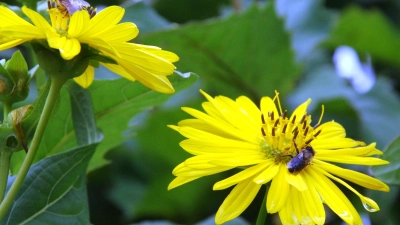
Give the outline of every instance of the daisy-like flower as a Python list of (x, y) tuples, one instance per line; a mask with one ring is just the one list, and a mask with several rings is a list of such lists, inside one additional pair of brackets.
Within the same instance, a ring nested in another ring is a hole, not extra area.
[[(0, 6), (0, 51), (8, 49), (32, 40), (47, 40), (48, 45), (52, 48), (58, 49), (63, 59), (70, 60), (80, 53), (81, 49), (81, 44), (86, 44), (95, 49), (102, 55), (112, 59), (118, 64), (104, 63), (100, 63), (105, 67), (121, 76), (133, 81), (137, 80), (153, 90), (164, 93), (171, 93), (175, 91), (166, 76), (172, 74), (175, 68), (172, 63), (178, 61), (178, 56), (174, 53), (162, 50), (158, 47), (135, 44), (128, 42), (137, 36), (139, 31), (134, 23), (129, 22), (123, 23), (119, 23), (124, 14), (124, 9), (117, 6), (108, 7), (101, 11), (96, 16), (94, 10), (87, 7), (88, 3), (81, 1), (63, 0), (49, 3), (49, 11), (51, 24), (38, 13), (24, 6), (22, 10), (32, 23), (21, 18), (11, 10), (4, 6)], [(92, 82), (94, 78), (94, 68), (90, 65), (83, 74), (74, 80), (84, 87), (88, 87)]]
[(212, 189), (219, 190), (235, 186), (219, 208), (215, 218), (216, 224), (222, 224), (239, 216), (251, 203), (263, 184), (270, 183), (266, 201), (266, 209), (268, 213), (279, 213), (282, 224), (324, 224), (325, 218), (324, 203), (348, 224), (363, 224), (360, 216), (348, 199), (333, 181), (342, 185), (350, 190), (360, 198), (365, 208), (369, 211), (376, 211), (380, 209), (375, 202), (359, 193), (346, 182), (349, 181), (372, 190), (389, 191), (389, 187), (379, 180), (358, 172), (340, 167), (331, 163), (355, 164), (360, 165), (381, 165), (389, 162), (369, 156), (383, 154), (375, 147), (375, 143), (367, 145), (363, 143), (346, 137), (344, 128), (339, 124), (333, 121), (311, 126), (311, 116), (307, 114), (307, 108), (311, 101), (310, 98), (302, 104), (289, 116), (286, 111), (282, 111), (279, 102), (278, 93), (274, 99), (267, 97), (262, 97), (260, 110), (248, 97), (241, 96), (235, 101), (223, 96), (213, 98), (201, 91), (208, 101), (201, 104), (205, 112), (189, 108), (181, 108), (186, 112), (196, 118), (181, 121), (177, 126), (169, 126), (187, 138), (179, 144), (185, 150), (194, 155), (176, 167), (172, 172), (177, 177), (170, 183), (168, 190), (204, 176), (210, 175), (236, 168), (245, 168), (234, 175), (216, 183)]

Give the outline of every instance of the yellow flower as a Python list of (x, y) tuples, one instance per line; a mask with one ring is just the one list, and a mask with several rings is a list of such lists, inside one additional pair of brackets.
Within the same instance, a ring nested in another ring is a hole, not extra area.
[[(53, 4), (49, 4), (49, 12), (51, 21), (51, 25), (38, 13), (24, 6), (22, 10), (27, 17), (32, 21), (32, 24), (26, 21), (9, 9), (0, 5), (0, 51), (14, 47), (23, 43), (36, 39), (45, 39), (51, 48), (58, 49), (63, 59), (69, 60), (75, 57), (81, 51), (81, 44), (87, 44), (91, 47), (99, 51), (101, 55), (111, 58), (117, 62), (117, 64), (100, 63), (104, 66), (114, 72), (132, 81), (137, 80), (152, 89), (164, 93), (173, 93), (174, 89), (166, 76), (172, 74), (176, 67), (171, 63), (179, 60), (178, 56), (174, 53), (162, 50), (158, 47), (135, 44), (128, 42), (137, 36), (139, 31), (134, 23), (129, 22), (123, 23), (119, 23), (124, 14), (124, 9), (120, 7), (116, 6), (107, 7), (94, 16), (92, 11), (84, 7), (70, 15), (64, 12), (60, 12), (58, 8)], [(90, 65), (85, 72), (79, 77), (74, 80), (84, 87), (88, 87), (92, 82), (94, 78), (94, 69)]]
[(279, 213), (282, 224), (324, 224), (325, 218), (324, 204), (328, 205), (332, 210), (348, 224), (362, 224), (360, 216), (348, 199), (332, 181), (341, 184), (356, 194), (361, 200), (365, 208), (369, 211), (376, 211), (380, 209), (374, 201), (362, 195), (350, 186), (345, 180), (373, 190), (389, 191), (389, 187), (379, 180), (355, 171), (339, 167), (329, 162), (363, 165), (381, 165), (389, 162), (369, 156), (383, 154), (375, 147), (375, 143), (368, 145), (345, 137), (345, 130), (341, 125), (333, 121), (311, 126), (311, 116), (307, 114), (307, 108), (311, 101), (310, 99), (299, 106), (289, 118), (286, 111), (282, 112), (280, 105), (276, 106), (275, 101), (279, 102), (278, 93), (273, 100), (267, 96), (261, 99), (261, 110), (250, 100), (246, 97), (242, 96), (235, 101), (223, 96), (213, 98), (201, 91), (208, 101), (202, 104), (205, 113), (191, 108), (181, 108), (186, 112), (196, 118), (181, 121), (177, 126), (169, 126), (187, 138), (179, 144), (185, 150), (194, 155), (176, 167), (172, 172), (177, 177), (170, 183), (168, 190), (201, 177), (214, 174), (235, 168), (245, 169), (232, 176), (216, 183), (212, 189), (219, 190), (236, 185), (221, 205), (215, 217), (216, 224), (222, 224), (239, 216), (248, 206), (252, 202), (262, 185), (271, 182), (266, 201), (266, 208), (268, 213)]

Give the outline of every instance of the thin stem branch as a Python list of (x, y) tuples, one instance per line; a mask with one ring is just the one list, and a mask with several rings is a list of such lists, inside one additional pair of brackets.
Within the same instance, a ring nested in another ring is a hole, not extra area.
[(6, 123), (8, 120), (8, 115), (11, 110), (11, 105), (6, 102), (3, 102), (3, 115), (4, 113), (3, 118), (3, 123)]
[(11, 150), (3, 149), (0, 152), (0, 202), (2, 202), (4, 198), (4, 195), (6, 190), (9, 172), (9, 165), (12, 152)]
[(66, 81), (63, 79), (51, 79), (51, 83), (49, 92), (41, 115), (33, 138), (29, 149), (26, 157), (22, 165), (20, 170), (15, 179), (15, 180), (7, 194), (4, 200), (0, 205), (0, 221), (2, 220), (11, 206), (31, 166), (37, 151), (53, 109), (57, 101), (61, 88)]
[(265, 225), (265, 222), (267, 217), (266, 204), (266, 200), (269, 188), (269, 184), (267, 184), (266, 187), (265, 195), (262, 203), (260, 208), (256, 223), (256, 225)]

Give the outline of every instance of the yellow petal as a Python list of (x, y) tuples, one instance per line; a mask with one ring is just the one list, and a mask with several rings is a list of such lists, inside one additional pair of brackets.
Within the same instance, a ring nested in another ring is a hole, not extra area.
[(64, 43), (64, 45), (59, 48), (62, 58), (66, 60), (69, 60), (73, 58), (80, 53), (81, 47), (80, 43), (77, 39), (73, 38), (71, 39), (66, 39)]
[(261, 187), (261, 185), (256, 184), (252, 182), (252, 178), (243, 181), (236, 185), (234, 189), (230, 193), (224, 201), (220, 207), (216, 214), (215, 221), (216, 224), (222, 224), (239, 216), (249, 205), (251, 203)]
[(238, 154), (235, 155), (231, 154), (223, 154), (222, 153), (220, 157), (214, 157), (217, 155), (213, 155), (214, 159), (209, 162), (211, 164), (221, 166), (230, 166), (237, 167), (254, 165), (255, 164), (260, 163), (266, 160), (265, 154), (261, 153), (263, 152), (257, 152), (259, 153)]
[(363, 157), (344, 155), (340, 155), (338, 154), (336, 155), (322, 156), (317, 153), (315, 158), (319, 160), (324, 161), (334, 162), (347, 164), (360, 165), (382, 165), (389, 164), (389, 162), (378, 158), (368, 157)]
[(96, 35), (97, 37), (101, 37), (104, 40), (108, 42), (113, 42), (118, 43), (125, 42), (129, 41), (133, 39), (138, 35), (139, 31), (137, 27), (134, 23), (128, 22), (124, 23), (118, 24), (111, 28)]
[(310, 224), (314, 224), (313, 220), (311, 218), (308, 214), (305, 205), (310, 203), (306, 202), (303, 202), (303, 200), (300, 195), (301, 193), (296, 189), (292, 187), (291, 188), (289, 194), (288, 202), (292, 202), (294, 214), (299, 225), (300, 224), (305, 225)]
[[(305, 190), (300, 193), (302, 203), (306, 203), (304, 205), (308, 214), (315, 224), (322, 225), (325, 223), (325, 212), (321, 198), (317, 191), (313, 186), (309, 185), (307, 190)], [(304, 173), (303, 176), (307, 176), (307, 173)], [(306, 178), (303, 179), (307, 180)]]
[(22, 10), (26, 16), (28, 16), (32, 22), (35, 26), (37, 28), (41, 30), (43, 34), (44, 34), (46, 30), (53, 29), (46, 19), (44, 18), (38, 13), (37, 12), (30, 9), (23, 5)]
[(302, 177), (302, 173), (295, 174), (287, 172), (286, 181), (290, 184), (297, 188), (299, 191), (303, 191), (308, 189), (307, 185)]
[(316, 167), (314, 169), (319, 171), (326, 176), (335, 181), (341, 184), (357, 195), (361, 200), (363, 204), (364, 208), (371, 212), (379, 211), (380, 210), (379, 207), (376, 202), (373, 201), (373, 200), (363, 196), (357, 191), (345, 182), (342, 180), (328, 173), (327, 172)]
[(281, 221), (281, 224), (288, 225), (297, 225), (299, 224), (295, 215), (292, 203), (292, 201), (287, 201), (287, 202), (284, 206), (279, 212), (279, 216)]
[(121, 20), (124, 14), (125, 10), (122, 8), (118, 6), (111, 6), (104, 9), (99, 12), (91, 19), (90, 20), (89, 29), (84, 33), (83, 33), (81, 37), (85, 38), (95, 36), (99, 33), (100, 33), (113, 27)]
[(220, 153), (241, 154), (239, 153), (246, 154), (252, 152), (260, 152), (260, 147), (255, 144), (241, 141), (226, 139), (222, 141), (210, 140), (187, 139), (181, 142), (180, 146), (188, 152), (194, 155), (207, 154), (212, 153), (216, 153), (216, 154)]
[(263, 117), (268, 117), (269, 113), (271, 113), (273, 112), (275, 116), (276, 119), (278, 115), (279, 116), (276, 106), (272, 99), (269, 97), (263, 97), (261, 100), (260, 106), (262, 114), (265, 116)]
[(254, 142), (255, 140), (253, 135), (242, 131), (236, 128), (230, 124), (224, 121), (218, 120), (204, 113), (194, 109), (188, 108), (182, 108), (183, 110), (194, 117), (199, 119), (213, 126), (217, 129), (231, 135), (236, 138), (236, 139), (250, 142)]
[(225, 189), (240, 182), (249, 178), (252, 177), (258, 173), (263, 170), (271, 164), (271, 162), (267, 162), (265, 163), (261, 163), (246, 169), (230, 177), (218, 182), (214, 184), (213, 189), (214, 190), (220, 190)]
[[(15, 26), (23, 25), (28, 26), (34, 27), (34, 26), (20, 17), (14, 12), (10, 9), (2, 5), (0, 5), (0, 19), (1, 17), (0, 23), (0, 27)], [(24, 7), (22, 8), (27, 8), (25, 7)]]
[(153, 55), (155, 55), (166, 60), (170, 62), (175, 62), (179, 60), (179, 57), (174, 53), (169, 51), (161, 50), (160, 48), (153, 46), (144, 45), (134, 44), (136, 48), (144, 50), (149, 53)]
[(336, 149), (347, 148), (356, 147), (360, 145), (360, 142), (354, 140), (349, 138), (339, 138), (323, 139), (318, 136), (317, 138), (313, 140), (311, 144), (314, 149), (318, 152), (318, 149)]
[(270, 166), (267, 168), (256, 177), (252, 180), (256, 183), (259, 184), (263, 184), (267, 183), (276, 176), (276, 175), (279, 171), (280, 166), (275, 164), (276, 163), (271, 162)]
[(261, 125), (261, 112), (255, 104), (248, 98), (244, 96), (240, 96), (240, 97), (236, 99), (236, 101), (238, 105), (241, 112), (242, 113), (253, 123), (254, 123), (254, 126), (256, 126), (260, 127)]
[(266, 205), (268, 213), (275, 213), (279, 211), (283, 208), (285, 204), (289, 194), (290, 186), (287, 182), (286, 179), (287, 172), (286, 165), (282, 163), (280, 164), (279, 165), (279, 170), (276, 176), (272, 179), (271, 186), (268, 192), (267, 199), (267, 203)]
[[(146, 70), (151, 73), (153, 73), (156, 75), (164, 75), (164, 76), (172, 74), (176, 67), (169, 61), (164, 58), (158, 56), (141, 49), (137, 49), (135, 44), (123, 42), (123, 43), (120, 42), (116, 43), (110, 43), (113, 47), (121, 56), (125, 60), (137, 66)], [(99, 38), (104, 39), (100, 36)]]
[(80, 35), (88, 29), (90, 20), (90, 17), (87, 11), (83, 10), (81, 10), (76, 12), (71, 16), (69, 24), (68, 33), (69, 37), (75, 38), (80, 36)]
[(226, 171), (231, 169), (235, 167), (231, 167), (215, 166), (210, 168), (204, 169), (194, 169), (184, 166), (185, 165), (181, 166), (178, 165), (173, 171), (173, 175), (178, 176), (197, 176), (201, 177), (202, 176), (206, 176), (222, 172), (222, 171)]
[[(2, 51), (7, 49), (12, 48), (21, 44), (25, 42), (26, 42), (26, 40), (20, 39), (15, 39), (17, 40), (13, 40), (0, 44), (0, 51)], [(1, 32), (1, 28), (0, 30)]]
[(318, 160), (314, 160), (313, 162), (315, 167), (318, 167), (332, 174), (350, 181), (361, 186), (365, 187), (369, 189), (383, 191), (388, 192), (389, 188), (386, 184), (379, 180), (370, 176), (352, 170), (340, 168), (340, 167), (324, 162)]
[(303, 103), (295, 109), (295, 110), (292, 114), (289, 120), (289, 122), (290, 120), (291, 122), (296, 115), (296, 119), (295, 121), (299, 122), (302, 118), (307, 112), (307, 109), (310, 103), (311, 103), (311, 99), (308, 99), (307, 101)]
[(84, 73), (78, 77), (73, 78), (76, 83), (78, 83), (81, 87), (85, 88), (89, 87), (92, 83), (94, 79), (94, 68), (92, 66), (88, 66), (88, 67)]
[(320, 125), (316, 130), (317, 131), (322, 130), (322, 132), (318, 135), (318, 139), (323, 139), (340, 138), (344, 138), (346, 135), (345, 129), (340, 124), (333, 121), (329, 121), (331, 122), (326, 122)]
[(176, 130), (182, 135), (187, 138), (194, 139), (216, 141), (220, 140), (222, 141), (226, 140), (226, 139), (220, 136), (207, 132), (197, 129), (188, 126), (183, 127), (171, 125), (167, 126), (175, 130)]
[(322, 174), (318, 173), (313, 169), (303, 171), (308, 174), (305, 177), (306, 181), (310, 186), (314, 186), (315, 188), (321, 196), (324, 202), (340, 217), (348, 224), (362, 224), (361, 218), (358, 213), (350, 202), (340, 189), (331, 181)]
[(179, 176), (181, 177), (177, 177), (169, 184), (168, 189), (169, 190), (173, 189), (174, 188), (189, 182), (199, 178), (203, 176), (191, 176), (187, 177), (183, 176)]
[(119, 65), (132, 76), (140, 82), (149, 88), (162, 93), (172, 93), (175, 91), (170, 82), (165, 76), (159, 76), (151, 73), (142, 68), (137, 66), (131, 62), (123, 59), (119, 59), (118, 62)]
[(367, 146), (357, 147), (348, 148), (336, 149), (333, 150), (329, 149), (318, 149), (318, 156), (330, 156), (341, 155), (360, 156), (365, 156), (380, 155), (384, 154), (382, 152), (375, 148), (376, 144), (377, 143), (371, 143), (371, 144)]
[(116, 64), (111, 64), (101, 63), (101, 65), (102, 65), (114, 73), (119, 75), (129, 80), (133, 81), (137, 80), (133, 77), (120, 66)]
[(12, 39), (24, 39), (25, 41), (29, 41), (33, 39), (43, 39), (45, 38), (45, 34), (35, 27), (31, 25), (16, 25), (14, 26), (8, 26), (1, 28), (0, 29), (1, 35), (2, 37), (6, 37)]

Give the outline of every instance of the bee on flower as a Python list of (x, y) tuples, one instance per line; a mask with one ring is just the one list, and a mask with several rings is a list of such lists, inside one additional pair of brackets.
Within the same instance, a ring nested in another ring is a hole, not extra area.
[(234, 100), (223, 96), (213, 97), (201, 91), (208, 101), (201, 104), (205, 112), (185, 107), (181, 109), (195, 118), (181, 121), (176, 125), (168, 126), (187, 138), (179, 145), (193, 156), (177, 166), (172, 173), (177, 177), (170, 183), (168, 190), (199, 178), (236, 168), (245, 168), (233, 176), (215, 183), (213, 190), (220, 190), (235, 186), (216, 212), (215, 223), (222, 224), (239, 216), (252, 202), (262, 185), (269, 183), (270, 187), (268, 191), (265, 206), (268, 213), (278, 213), (282, 224), (325, 224), (324, 203), (347, 224), (362, 224), (362, 220), (353, 205), (333, 181), (347, 188), (359, 197), (366, 210), (373, 212), (379, 210), (379, 206), (371, 199), (364, 196), (347, 183), (351, 182), (369, 189), (389, 192), (389, 187), (379, 180), (356, 171), (342, 168), (331, 163), (353, 164), (371, 166), (388, 164), (387, 161), (370, 156), (383, 154), (376, 147), (375, 143), (367, 144), (346, 137), (345, 129), (338, 123), (332, 121), (321, 124), (322, 114), (317, 124), (311, 125), (311, 116), (306, 112), (311, 100), (309, 99), (295, 109), (291, 115), (281, 109), (278, 92), (274, 98), (263, 97), (259, 109), (249, 98), (242, 96)]
[(49, 48), (58, 50), (63, 60), (70, 61), (82, 51), (82, 46), (86, 45), (102, 59), (110, 59), (106, 61), (91, 62), (84, 72), (74, 79), (77, 83), (86, 88), (94, 81), (94, 68), (101, 64), (113, 72), (132, 81), (137, 80), (146, 86), (156, 91), (164, 93), (173, 93), (174, 89), (166, 76), (171, 75), (175, 69), (173, 63), (179, 60), (177, 55), (168, 51), (162, 50), (158, 47), (137, 44), (129, 42), (137, 36), (139, 31), (136, 25), (131, 22), (119, 23), (123, 16), (125, 10), (118, 6), (110, 6), (97, 13), (85, 0), (48, 0), (48, 8), (51, 24), (38, 13), (24, 6), (21, 10), (33, 23), (24, 20), (6, 6), (0, 6), (0, 51), (12, 48), (27, 42), (38, 40), (45, 40)]

